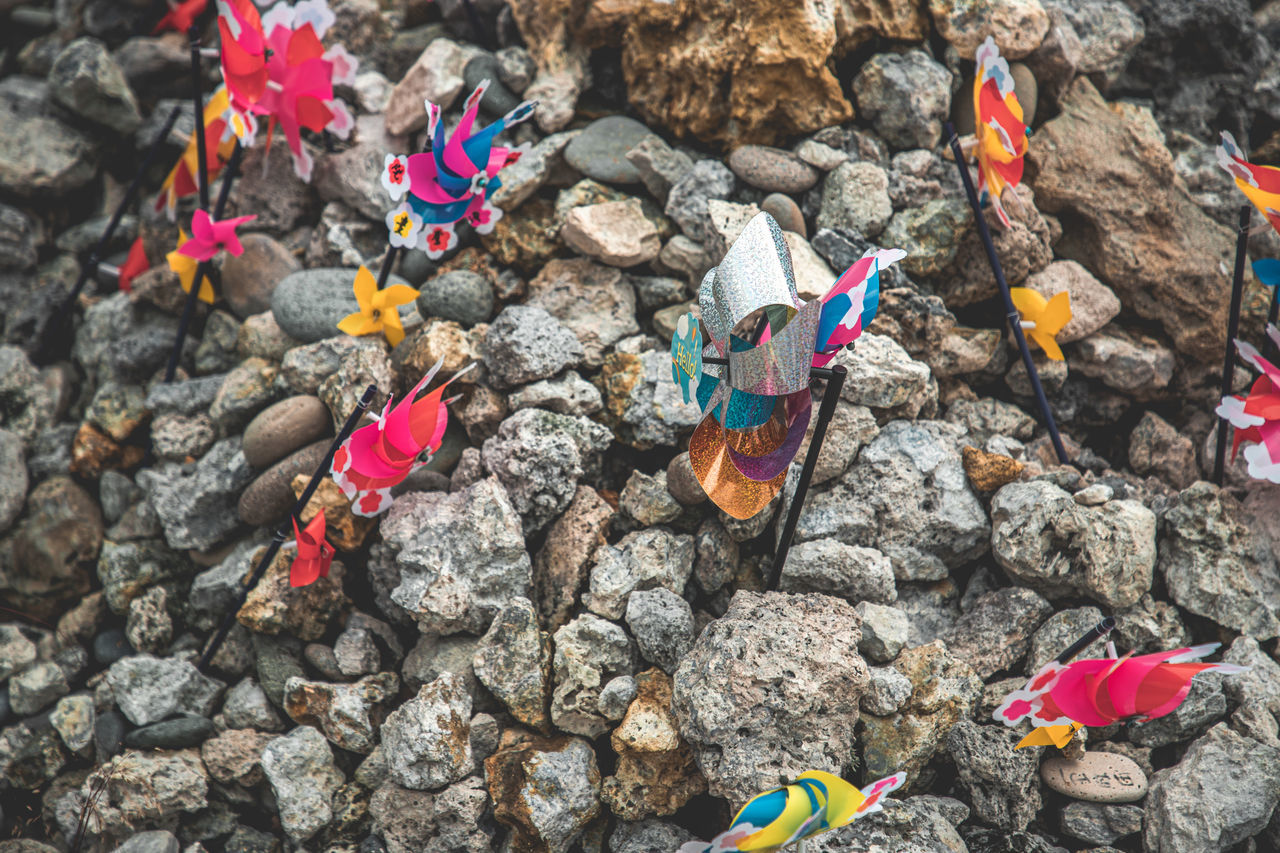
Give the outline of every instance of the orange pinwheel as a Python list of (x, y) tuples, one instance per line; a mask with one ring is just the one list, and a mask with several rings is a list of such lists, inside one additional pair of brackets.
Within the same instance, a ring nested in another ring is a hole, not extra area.
[(1021, 324), (1024, 331), (1052, 360), (1063, 362), (1064, 358), (1055, 337), (1070, 320), (1072, 315), (1069, 295), (1065, 290), (1048, 299), (1033, 289), (1016, 287), (1009, 290), (1015, 307), (1021, 315)]
[[(196, 259), (182, 253), (181, 248), (189, 239), (184, 231), (180, 228), (177, 248), (165, 256), (171, 270), (177, 274), (184, 292), (190, 292), (200, 262)], [(215, 300), (215, 294), (207, 276), (202, 279), (198, 296), (200, 300), (212, 305)]]
[(1006, 187), (1016, 187), (1022, 179), (1025, 154), (1028, 148), (1028, 132), (1023, 120), (1023, 111), (1014, 92), (1014, 83), (1007, 61), (1001, 57), (993, 39), (989, 36), (977, 51), (974, 90), (979, 180), (978, 191), (989, 199), (1005, 227), (1010, 227), (1012, 223), (1002, 204), (1002, 196)]
[(375, 277), (366, 267), (360, 266), (353, 288), (360, 310), (349, 315), (337, 324), (338, 328), (345, 333), (355, 337), (383, 332), (391, 346), (396, 346), (404, 337), (398, 306), (410, 303), (418, 296), (418, 291), (406, 285), (393, 285), (379, 290)]
[[(208, 170), (207, 179), (210, 184), (216, 179), (230, 157), (236, 144), (236, 136), (228, 130), (227, 118), (230, 103), (225, 86), (220, 86), (212, 95), (204, 110), (203, 123), (208, 155)], [(193, 132), (182, 155), (165, 180), (155, 203), (155, 209), (166, 213), (171, 220), (175, 218), (178, 200), (198, 192), (198, 179), (199, 158), (197, 137)]]
[(330, 565), (335, 555), (335, 550), (326, 540), (326, 519), (322, 508), (307, 526), (300, 531), (296, 517), (292, 518), (297, 548), (297, 554), (290, 567), (290, 585), (294, 587), (305, 586), (314, 582), (320, 577), (327, 577)]

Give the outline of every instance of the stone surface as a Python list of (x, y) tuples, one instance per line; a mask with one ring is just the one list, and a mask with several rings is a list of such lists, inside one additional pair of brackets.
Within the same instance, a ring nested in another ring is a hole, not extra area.
[(892, 661), (905, 646), (907, 642), (909, 617), (902, 610), (862, 600), (854, 607), (860, 619), (859, 624), (862, 636), (858, 648), (860, 653), (872, 660), (881, 663)]
[(539, 627), (537, 613), (528, 598), (515, 598), (497, 614), (477, 648), (473, 661), (476, 678), (495, 695), (520, 723), (547, 732), (550, 726), (549, 705), (551, 682), (551, 647), (549, 635)]
[(316, 729), (303, 726), (293, 730), (289, 735), (275, 738), (268, 742), (261, 755), (261, 767), (275, 794), (282, 828), (296, 842), (303, 842), (329, 824), (334, 815), (331, 804), (334, 793), (345, 780), (342, 774), (335, 765), (332, 752), (327, 741)]
[(888, 178), (883, 169), (873, 163), (859, 161), (842, 164), (828, 174), (823, 185), (822, 200), (816, 222), (816, 228), (851, 229), (875, 238), (882, 233), (893, 215), (893, 206), (888, 194)]
[[(238, 622), (255, 633), (273, 635), (289, 634), (305, 641), (313, 641), (320, 638), (346, 602), (342, 587), (346, 569), (339, 560), (331, 564), (328, 574), (305, 586), (295, 587), (290, 584), (290, 567), (293, 560), (293, 554), (285, 552), (277, 555), (236, 614)], [(242, 578), (264, 554), (260, 550), (243, 554), (237, 562)]]
[(494, 305), (493, 288), (485, 277), (467, 270), (452, 270), (430, 278), (421, 287), (416, 301), (419, 313), (426, 317), (440, 317), (468, 327), (487, 321), (493, 313)]
[(569, 247), (584, 255), (611, 266), (630, 267), (653, 260), (658, 254), (661, 247), (658, 231), (644, 214), (638, 199), (574, 207), (568, 212), (561, 230), (561, 237)]
[(737, 177), (748, 185), (767, 192), (784, 193), (801, 193), (813, 187), (818, 179), (818, 172), (795, 155), (782, 149), (756, 145), (745, 145), (734, 149), (727, 159), (727, 164)]
[(584, 364), (594, 368), (602, 364), (608, 349), (624, 338), (637, 332), (635, 291), (627, 276), (614, 268), (598, 264), (584, 258), (551, 260), (529, 283), (529, 304), (545, 309), (577, 337), (582, 346)]
[(625, 116), (606, 116), (591, 123), (564, 148), (564, 160), (576, 170), (593, 179), (612, 184), (634, 184), (640, 181), (640, 172), (627, 158), (627, 153), (646, 138), (651, 132), (641, 123)]
[(422, 103), (427, 100), (447, 110), (462, 91), (465, 84), (463, 73), (473, 49), (444, 38), (433, 39), (393, 89), (386, 107), (386, 130), (390, 135), (399, 136), (426, 127), (428, 119)]
[(1043, 763), (1040, 772), (1045, 784), (1053, 790), (1084, 801), (1100, 803), (1121, 803), (1138, 801), (1146, 794), (1148, 787), (1146, 776), (1134, 761), (1123, 755), (1109, 752), (1088, 751), (1079, 759), (1071, 759), (1061, 756), (1054, 756)]
[(1069, 835), (1092, 844), (1106, 845), (1141, 831), (1143, 819), (1143, 811), (1139, 806), (1121, 805), (1107, 805), (1084, 803), (1069, 803), (1062, 810), (1062, 830)]
[(159, 658), (149, 655), (136, 655), (123, 658), (109, 667), (106, 680), (121, 711), (133, 724), (141, 726), (162, 720), (175, 713), (209, 716), (223, 687), (221, 683), (202, 674), (189, 662), (172, 658)]
[(142, 122), (135, 97), (119, 66), (114, 60), (103, 43), (93, 38), (81, 38), (72, 42), (58, 54), (48, 75), (52, 97), (75, 114), (123, 135), (131, 134)]
[(495, 386), (503, 389), (554, 376), (565, 368), (575, 366), (583, 358), (583, 349), (575, 336), (542, 308), (516, 305), (505, 308), (489, 327), (484, 339), (483, 348), (485, 365)]
[(616, 511), (591, 488), (579, 485), (565, 513), (548, 528), (545, 544), (534, 559), (533, 570), (534, 597), (542, 624), (550, 630), (560, 627), (568, 620), (581, 589), (587, 581), (598, 548), (606, 543), (605, 534)]
[(951, 74), (922, 50), (914, 49), (901, 54), (891, 53), (877, 54), (864, 64), (853, 81), (853, 89), (860, 115), (875, 122), (879, 133), (893, 148), (906, 149), (934, 148), (942, 134), (942, 123), (949, 114), (951, 101)]
[(471, 776), (436, 793), (419, 792), (402, 788), (389, 781), (384, 782), (374, 791), (369, 803), (372, 829), (382, 837), (389, 853), (414, 853), (428, 847), (437, 846), (461, 853), (485, 853), (490, 850), (493, 830), (483, 819), (488, 799), (483, 779)]
[(1012, 749), (1022, 736), (1001, 725), (978, 725), (968, 720), (960, 720), (952, 730), (947, 739), (947, 749), (957, 768), (960, 784), (971, 796), (975, 816), (985, 823), (1006, 830), (1024, 830), (1042, 806), (1036, 781), (1038, 758), (1031, 750), (1021, 751)]
[(389, 760), (390, 778), (401, 786), (414, 790), (433, 790), (456, 782), (471, 772), (474, 766), (470, 738), (471, 697), (460, 679), (450, 673), (444, 673), (431, 683), (423, 686), (415, 697), (403, 704), (388, 716), (381, 730), (384, 750)]
[(988, 34), (994, 38), (1002, 56), (1008, 59), (1021, 58), (1039, 46), (1049, 28), (1049, 17), (1039, 0), (994, 0), (990, 2), (976, 2), (972, 0), (929, 0), (929, 9), (940, 35), (964, 57), (971, 57)]
[(386, 708), (397, 696), (399, 680), (394, 673), (379, 673), (361, 679), (353, 684), (332, 684), (291, 677), (284, 685), (283, 710), (298, 724), (316, 727), (335, 745), (352, 752), (368, 755), (376, 746), (378, 728), (386, 714)]
[[(286, 334), (305, 343), (312, 343), (342, 335), (336, 324), (349, 314), (360, 310), (352, 288), (358, 268), (311, 267), (291, 274), (279, 281), (271, 295), (271, 309), (277, 323)], [(410, 304), (400, 306), (402, 322), (414, 307)], [(405, 280), (396, 275), (388, 277), (388, 284), (408, 284)], [(425, 124), (425, 114), (419, 101), (417, 106)]]
[(691, 607), (683, 598), (667, 589), (658, 588), (650, 590), (637, 590), (629, 596), (625, 616), (626, 622), (636, 640), (641, 655), (644, 659), (657, 665), (667, 673), (673, 673), (681, 660), (692, 647), (695, 636), (695, 624)]
[(1193, 441), (1156, 414), (1148, 410), (1130, 435), (1129, 452), (1130, 465), (1137, 474), (1156, 475), (1175, 488), (1180, 489), (1190, 486), (1198, 477), (1198, 469)]
[(893, 567), (888, 557), (875, 549), (847, 545), (833, 539), (821, 539), (798, 544), (789, 552), (778, 586), (781, 591), (822, 593), (837, 596), (853, 602), (867, 601), (879, 604), (888, 604), (897, 599)]
[(1029, 276), (1023, 285), (1048, 298), (1065, 291), (1069, 296), (1071, 308), (1071, 319), (1054, 338), (1061, 344), (1071, 343), (1082, 339), (1102, 328), (1120, 313), (1121, 303), (1112, 290), (1100, 282), (1084, 267), (1074, 261), (1054, 261), (1042, 270)]
[(494, 807), (494, 817), (512, 830), (512, 848), (520, 850), (544, 850), (550, 853), (566, 853), (600, 811), (601, 778), (594, 752), (589, 743), (579, 738), (560, 737), (552, 739), (532, 739), (503, 748), (485, 761), (485, 774)]
[(300, 395), (287, 398), (272, 405), (257, 414), (244, 430), (242, 448), (246, 462), (255, 469), (265, 469), (293, 452), (322, 438), (332, 430), (332, 418), (327, 408), (316, 396)]
[(1010, 668), (1021, 659), (1028, 649), (1032, 634), (1052, 612), (1052, 607), (1043, 597), (1028, 589), (1013, 587), (993, 590), (962, 604), (964, 611), (953, 627), (942, 636), (949, 650), (963, 660), (983, 679)]
[(252, 477), (252, 472), (242, 452), (240, 437), (222, 439), (193, 466), (178, 467), (172, 464), (143, 471), (138, 476), (139, 483), (146, 491), (164, 529), (166, 542), (173, 548), (207, 548), (219, 542), (239, 524), (236, 502)]
[(588, 613), (577, 617), (555, 631), (553, 664), (554, 682), (551, 709), (552, 723), (561, 730), (594, 738), (609, 730), (610, 724), (599, 708), (600, 693), (610, 680), (619, 675), (631, 675), (635, 668), (635, 649), (625, 631), (617, 625)]
[(674, 533), (667, 528), (659, 526), (627, 534), (615, 547), (607, 545), (597, 550), (588, 589), (582, 596), (583, 605), (595, 613), (610, 619), (620, 619), (626, 610), (628, 597), (636, 590), (663, 588), (677, 594), (682, 593), (692, 568), (694, 552), (693, 537)]

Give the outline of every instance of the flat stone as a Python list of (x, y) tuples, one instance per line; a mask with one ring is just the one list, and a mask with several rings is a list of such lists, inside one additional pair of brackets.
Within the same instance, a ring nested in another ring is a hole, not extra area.
[(563, 156), (570, 166), (588, 177), (610, 184), (633, 184), (640, 182), (640, 172), (626, 157), (627, 152), (640, 143), (651, 133), (645, 125), (631, 118), (615, 115), (599, 119), (589, 125), (567, 145)]
[(745, 145), (737, 148), (729, 155), (727, 163), (736, 176), (748, 185), (768, 192), (799, 193), (810, 189), (817, 181), (819, 175), (818, 171), (790, 152), (781, 149), (756, 145)]
[(661, 242), (655, 225), (644, 215), (640, 202), (635, 199), (576, 207), (568, 212), (560, 235), (567, 245), (581, 253), (611, 266), (629, 267), (648, 262), (657, 256), (661, 248)]
[(215, 733), (212, 721), (205, 717), (193, 716), (186, 716), (147, 725), (127, 733), (123, 742), (125, 747), (133, 749), (177, 749), (198, 746)]
[(1126, 756), (1107, 752), (1087, 752), (1079, 760), (1073, 760), (1058, 756), (1046, 759), (1041, 766), (1041, 779), (1053, 790), (1070, 797), (1087, 802), (1104, 803), (1125, 803), (1138, 801), (1146, 794), (1148, 787), (1147, 778), (1136, 762)]

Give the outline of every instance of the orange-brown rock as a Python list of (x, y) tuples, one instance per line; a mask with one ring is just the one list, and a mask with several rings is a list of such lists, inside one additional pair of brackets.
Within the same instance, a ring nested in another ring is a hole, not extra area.
[(141, 447), (118, 444), (111, 436), (86, 421), (81, 425), (73, 441), (72, 452), (71, 471), (85, 478), (96, 479), (106, 470), (116, 470), (129, 468), (141, 462), (144, 452)]
[[(354, 550), (360, 547), (371, 529), (376, 525), (376, 519), (355, 516), (350, 509), (351, 503), (332, 479), (325, 477), (300, 515), (300, 527), (311, 521), (320, 510), (324, 509), (327, 540), (337, 549), (345, 551)], [(296, 497), (300, 498), (310, 479), (308, 475), (299, 474), (294, 477), (291, 486)]]
[(992, 492), (1018, 479), (1025, 466), (1020, 462), (1002, 454), (988, 452), (972, 446), (964, 446), (962, 450), (962, 463), (967, 476), (974, 488), (982, 492)]
[(553, 738), (530, 737), (505, 745), (485, 761), (485, 774), (496, 820), (512, 829), (510, 848), (515, 853), (563, 853), (600, 812), (599, 798), (601, 779), (592, 746), (582, 738), (560, 736)]
[[(347, 602), (342, 583), (346, 568), (337, 560), (331, 564), (328, 577), (321, 577), (310, 585), (299, 587), (290, 587), (289, 574), (295, 551), (282, 548), (237, 614), (238, 622), (253, 632), (274, 635), (287, 632), (304, 641), (315, 641), (324, 635), (331, 619), (339, 613)], [(266, 549), (258, 549), (250, 559), (249, 566), (256, 566)]]

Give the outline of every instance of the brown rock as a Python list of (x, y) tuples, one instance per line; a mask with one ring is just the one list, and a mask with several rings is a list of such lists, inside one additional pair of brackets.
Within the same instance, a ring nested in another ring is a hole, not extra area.
[(1018, 479), (1025, 466), (1020, 462), (1002, 454), (992, 453), (970, 446), (964, 446), (962, 450), (962, 461), (965, 472), (971, 483), (978, 491), (992, 492)]
[[(510, 5), (512, 13), (537, 68), (537, 76), (523, 94), (525, 98), (539, 100), (539, 107), (533, 118), (544, 132), (560, 131), (573, 120), (577, 99), (586, 81), (590, 42), (580, 37), (575, 27), (575, 10), (581, 13), (586, 6), (595, 7), (601, 3), (582, 4), (567, 0), (514, 0)], [(582, 36), (589, 36), (592, 29), (604, 36), (600, 29), (608, 25), (604, 17), (596, 16), (592, 23), (583, 28)]]
[(464, 87), (463, 70), (473, 51), (446, 38), (437, 38), (430, 42), (402, 79), (393, 89), (385, 111), (386, 131), (395, 137), (426, 127), (428, 119), (423, 100), (431, 101), (445, 110), (449, 109)]
[(606, 543), (605, 535), (616, 511), (591, 487), (579, 486), (568, 508), (549, 530), (544, 544), (533, 562), (533, 579), (535, 602), (544, 628), (552, 632), (566, 623), (592, 568), (597, 548)]
[(1049, 299), (1063, 291), (1069, 292), (1072, 317), (1055, 338), (1059, 344), (1075, 342), (1099, 330), (1118, 315), (1121, 308), (1120, 301), (1108, 287), (1100, 282), (1082, 266), (1074, 261), (1056, 261), (1028, 278), (1024, 285)]
[[(272, 635), (287, 632), (304, 641), (314, 641), (323, 636), (331, 619), (348, 603), (341, 584), (346, 569), (341, 562), (334, 560), (327, 575), (304, 587), (291, 587), (289, 580), (290, 569), (295, 553), (291, 550), (281, 550), (237, 614), (238, 622), (253, 632)], [(264, 555), (265, 549), (259, 549), (249, 561), (254, 567)]]
[(396, 698), (400, 683), (397, 674), (390, 672), (382, 672), (364, 677), (354, 684), (335, 684), (290, 678), (285, 686), (283, 707), (288, 716), (299, 724), (316, 727), (334, 744), (344, 749), (361, 754), (369, 754), (375, 748), (377, 732), (387, 713), (386, 704)]
[(559, 222), (551, 203), (539, 198), (530, 200), (499, 220), (491, 233), (481, 237), (482, 245), (504, 266), (515, 266), (527, 273), (535, 272), (550, 258), (563, 250), (559, 237)]
[(655, 226), (644, 216), (640, 202), (636, 198), (572, 208), (567, 214), (561, 232), (562, 239), (573, 249), (608, 265), (625, 268), (648, 262), (656, 257), (662, 245)]
[(222, 783), (234, 782), (246, 788), (252, 787), (263, 778), (260, 762), (263, 749), (276, 735), (249, 729), (232, 729), (204, 742), (200, 750), (202, 760), (211, 777)]
[(281, 400), (262, 411), (249, 423), (244, 432), (242, 450), (248, 463), (255, 468), (263, 469), (285, 457), (290, 453), (329, 434), (332, 428), (332, 419), (328, 409), (317, 396), (300, 395)]
[(555, 738), (532, 738), (501, 748), (485, 762), (485, 774), (494, 808), (494, 817), (513, 831), (510, 844), (513, 853), (564, 853), (580, 833), (599, 813), (599, 799), (589, 800), (590, 793), (599, 794), (601, 779), (591, 746), (583, 739), (560, 736)]
[(243, 522), (252, 526), (264, 525), (281, 519), (285, 516), (296, 501), (291, 485), (293, 478), (300, 474), (310, 477), (324, 459), (331, 441), (326, 439), (314, 443), (296, 451), (261, 474), (242, 494), (238, 504), (238, 513)]
[(60, 601), (69, 598), (78, 598), (89, 591), (91, 577), (103, 540), (103, 521), (97, 502), (68, 476), (54, 476), (37, 486), (27, 498), (26, 516), (6, 540), (0, 541), (0, 599), (9, 606), (36, 617), (51, 620), (60, 612)]
[(709, 498), (697, 479), (691, 464), (688, 451), (675, 455), (666, 470), (667, 478), (667, 488), (671, 495), (681, 504), (687, 506), (695, 506), (703, 503)]
[[(324, 477), (300, 515), (300, 526), (309, 523), (322, 508), (325, 514), (326, 534), (328, 540), (337, 550), (348, 551), (359, 548), (368, 534), (376, 525), (377, 519), (356, 516), (350, 511), (351, 503), (330, 477)], [(300, 499), (310, 479), (310, 474), (297, 474), (290, 485), (296, 498)]]
[(1231, 232), (1211, 219), (1193, 201), (1175, 169), (1162, 132), (1148, 110), (1128, 103), (1106, 103), (1087, 78), (1078, 78), (1062, 100), (1062, 113), (1038, 130), (1029, 155), (1039, 207), (1072, 224), (1055, 247), (1059, 255), (1079, 262), (1115, 291), (1127, 309), (1160, 323), (1182, 353), (1205, 361), (1220, 357), (1225, 341), (1229, 256), (1233, 242)]
[(1008, 59), (1022, 58), (1040, 45), (1049, 29), (1050, 18), (1039, 0), (929, 0), (928, 6), (939, 34), (956, 49), (963, 59), (972, 59), (977, 49), (989, 34), (993, 37), (1003, 56)]
[(842, 51), (847, 51), (876, 36), (897, 41), (922, 41), (928, 33), (928, 20), (924, 12), (924, 5), (917, 0), (838, 0), (835, 5), (836, 25)]
[(680, 737), (677, 722), (671, 711), (672, 679), (655, 667), (636, 676), (638, 691), (621, 723), (611, 736), (611, 743), (619, 758), (615, 775), (604, 780), (601, 797), (615, 814), (624, 820), (635, 821), (647, 817), (673, 814), (693, 797), (706, 791), (707, 783), (697, 766), (690, 748)]
[(135, 446), (119, 444), (106, 433), (90, 423), (84, 422), (77, 432), (72, 445), (71, 471), (79, 476), (96, 480), (105, 470), (122, 470), (135, 466), (141, 462), (144, 455), (142, 448)]
[(1170, 424), (1148, 410), (1130, 435), (1129, 458), (1131, 466), (1137, 474), (1156, 474), (1176, 489), (1185, 489), (1199, 478), (1199, 470), (1196, 460), (1194, 445), (1191, 439), (1181, 434)]
[[(479, 324), (467, 330), (455, 322), (433, 318), (391, 351), (391, 363), (399, 386), (406, 392), (415, 385), (432, 366), (441, 361), (440, 376), (446, 377), (461, 370), (470, 364), (481, 361), (480, 344), (488, 328), (488, 324)], [(474, 384), (486, 377), (482, 363), (458, 379), (458, 385)]]
[(301, 268), (299, 262), (286, 247), (265, 234), (249, 233), (240, 238), (245, 251), (238, 257), (228, 254), (223, 260), (221, 271), (223, 294), (233, 312), (241, 319), (270, 310), (272, 293), (280, 280)]
[[(1049, 226), (1036, 207), (1037, 199), (1026, 184), (1005, 192), (1005, 208), (1013, 224), (1007, 228), (1001, 224), (993, 207), (989, 206), (983, 211), (1007, 281), (1012, 286), (1020, 286), (1030, 275), (1046, 268), (1053, 260)], [(965, 224), (964, 235), (958, 242), (953, 262), (936, 281), (938, 293), (949, 307), (963, 306), (996, 297), (998, 290), (984, 247), (970, 217)]]

